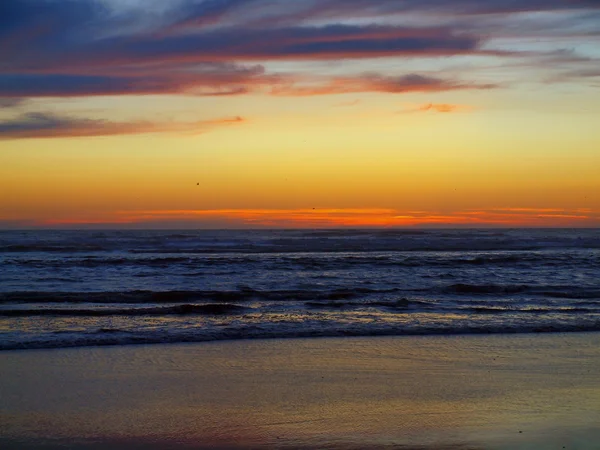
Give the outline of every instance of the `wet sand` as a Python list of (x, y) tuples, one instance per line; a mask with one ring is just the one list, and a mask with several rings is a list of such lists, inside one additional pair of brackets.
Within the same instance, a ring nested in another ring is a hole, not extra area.
[(16, 351), (0, 352), (0, 447), (4, 449), (93, 449), (114, 448), (155, 449), (230, 448), (318, 448), (339, 449), (386, 448), (415, 449), (600, 449), (600, 333), (471, 336), (339, 338), (239, 341), (191, 344)]

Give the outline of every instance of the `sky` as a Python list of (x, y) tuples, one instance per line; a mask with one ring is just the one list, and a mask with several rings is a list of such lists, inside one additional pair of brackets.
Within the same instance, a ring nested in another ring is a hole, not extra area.
[(600, 227), (600, 1), (591, 0), (1, 0), (0, 5), (0, 228), (157, 228), (488, 227)]

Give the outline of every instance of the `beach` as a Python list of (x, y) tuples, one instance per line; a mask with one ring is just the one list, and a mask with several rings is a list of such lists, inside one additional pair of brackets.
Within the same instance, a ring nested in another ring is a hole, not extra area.
[(9, 351), (0, 353), (1, 370), (0, 381), (0, 446), (5, 449), (124, 448), (313, 448), (500, 449), (599, 449), (600, 438), (600, 333), (552, 333), (544, 334), (373, 337), (253, 340), (185, 344), (93, 347), (64, 349)]

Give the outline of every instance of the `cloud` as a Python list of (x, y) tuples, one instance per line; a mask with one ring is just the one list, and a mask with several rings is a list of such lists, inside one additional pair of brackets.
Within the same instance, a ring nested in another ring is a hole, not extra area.
[(146, 69), (149, 73), (137, 70), (130, 70), (122, 75), (48, 74), (38, 74), (0, 75), (0, 97), (70, 97), (104, 95), (133, 95), (186, 93), (191, 95), (210, 96), (237, 95), (248, 92), (253, 85), (269, 84), (276, 81), (278, 77), (266, 76), (262, 66), (241, 66), (233, 64), (210, 63), (197, 66), (192, 70), (172, 73), (159, 67)]
[(387, 56), (438, 56), (476, 53), (480, 44), (480, 37), (457, 32), (445, 27), (416, 28), (395, 26), (367, 25), (342, 25), (334, 24), (322, 26), (297, 26), (282, 28), (228, 28), (182, 34), (168, 35), (157, 34), (122, 36), (84, 42), (58, 42), (43, 46), (43, 53), (37, 45), (23, 50), (20, 56), (13, 58), (10, 70), (14, 72), (27, 73), (70, 70), (75, 73), (88, 72), (95, 67), (109, 68), (126, 67), (135, 64), (168, 63), (175, 67), (182, 64), (216, 62), (249, 61), (260, 61), (284, 59), (293, 60), (310, 60), (352, 58), (371, 58)]
[(493, 84), (481, 84), (441, 78), (418, 74), (408, 74), (396, 76), (388, 76), (376, 73), (368, 73), (356, 76), (340, 77), (298, 76), (294, 75), (278, 76), (265, 75), (261, 65), (251, 68), (226, 65), (220, 69), (199, 71), (194, 74), (177, 74), (170, 77), (160, 75), (139, 77), (131, 76), (44, 75), (0, 76), (0, 98), (22, 97), (26, 96), (39, 97), (69, 97), (115, 95), (181, 94), (201, 96), (229, 96), (245, 94), (249, 92), (264, 91), (277, 96), (310, 96), (365, 92), (400, 93), (415, 92), (436, 92), (469, 89), (490, 89), (499, 87)]
[[(495, 0), (455, 0), (451, 1), (445, 0), (321, 0), (304, 13), (304, 17), (354, 17), (375, 16), (416, 12), (441, 12), (445, 14), (468, 15), (507, 14), (526, 12), (600, 9), (597, 0), (523, 0), (517, 1)], [(285, 0), (281, 0), (274, 3), (280, 3)]]
[(359, 105), (361, 102), (360, 100), (356, 99), (355, 100), (337, 103), (338, 104), (332, 105), (335, 107), (351, 107)]
[(169, 132), (204, 133), (216, 127), (243, 123), (246, 120), (239, 116), (205, 121), (187, 122), (171, 122), (159, 123), (146, 121), (130, 122), (115, 122), (104, 120), (76, 118), (38, 112), (25, 114), (13, 120), (0, 122), (0, 139), (54, 138), (65, 137), (84, 137)]
[(438, 92), (465, 89), (490, 89), (498, 87), (492, 84), (486, 84), (468, 83), (417, 74), (410, 74), (399, 76), (387, 76), (372, 73), (354, 77), (336, 77), (323, 83), (298, 84), (277, 86), (272, 89), (272, 94), (277, 95), (300, 96), (308, 96), (366, 92), (375, 92), (399, 94), (413, 92)]
[[(443, 26), (421, 26), (417, 27), (375, 24), (307, 23), (301, 21), (284, 25), (256, 26), (257, 20), (290, 11), (289, 3), (273, 0), (208, 0), (200, 2), (183, 0), (161, 7), (160, 13), (152, 14), (153, 3), (142, 9), (131, 3), (124, 7), (113, 1), (85, 0), (4, 0), (0, 6), (0, 97), (66, 97), (98, 95), (190, 94), (195, 95), (241, 95), (266, 87), (293, 82), (294, 75), (266, 74), (264, 66), (254, 63), (275, 60), (329, 60), (411, 56), (433, 57), (477, 53), (481, 42), (480, 37)], [(310, 13), (312, 1), (298, 1), (292, 11)]]
[(26, 102), (26, 99), (21, 98), (17, 97), (1, 98), (0, 96), (0, 109), (5, 108), (14, 108), (18, 107), (22, 105)]
[[(489, 29), (492, 20), (494, 33), (517, 37), (534, 29), (532, 36), (568, 34), (600, 35), (597, 23), (600, 5), (597, 0), (525, 0), (519, 1), (487, 0), (278, 0), (178, 0), (173, 2), (100, 0), (1, 0), (0, 5), (0, 97), (28, 97), (108, 95), (179, 94), (208, 95), (240, 95), (271, 87), (279, 95), (299, 75), (266, 73), (264, 63), (275, 61), (336, 61), (348, 59), (399, 58), (434, 58), (473, 55), (498, 57), (525, 55), (532, 65), (544, 63), (531, 59), (532, 52), (521, 49), (500, 50), (492, 45)], [(401, 92), (402, 86), (395, 89), (393, 75), (382, 73), (379, 80), (361, 80), (349, 77), (349, 81), (359, 92), (370, 86), (377, 92)], [(541, 26), (550, 14), (525, 15), (521, 12), (546, 12), (561, 18), (556, 27)], [(340, 78), (333, 77), (315, 91), (340, 91)], [(469, 89), (486, 83), (455, 84), (454, 89)], [(303, 88), (287, 90), (293, 95), (301, 95)], [(555, 64), (564, 68), (570, 63), (562, 60)], [(314, 72), (315, 80), (326, 75)], [(523, 15), (531, 22), (525, 28)]]
[(204, 27), (222, 24), (232, 24), (249, 23), (253, 25), (278, 26), (293, 23), (329, 20), (334, 18), (340, 20), (386, 17), (410, 13), (437, 13), (460, 16), (511, 14), (527, 12), (578, 11), (600, 9), (597, 0), (525, 0), (517, 1), (495, 0), (321, 0), (297, 0), (293, 2), (286, 0), (206, 0), (200, 3), (192, 1), (180, 2), (178, 19), (171, 23), (172, 28), (187, 27)]
[(422, 111), (434, 111), (443, 113), (447, 113), (455, 111), (458, 109), (458, 105), (442, 104), (430, 104), (432, 103), (424, 105), (419, 109)]
[(465, 111), (469, 111), (473, 108), (463, 105), (440, 103), (442, 104), (430, 103), (425, 104), (411, 107), (408, 107), (398, 112), (400, 114), (426, 112), (449, 113)]
[(594, 68), (579, 68), (581, 69), (567, 71), (554, 74), (548, 77), (546, 80), (548, 83), (567, 82), (580, 82), (585, 80), (592, 81), (600, 79), (600, 69)]

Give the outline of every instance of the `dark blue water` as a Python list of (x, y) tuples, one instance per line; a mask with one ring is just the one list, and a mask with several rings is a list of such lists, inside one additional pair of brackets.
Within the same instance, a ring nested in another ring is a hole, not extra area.
[(600, 230), (513, 229), (449, 230), (383, 230), (173, 231), (0, 231), (0, 349), (28, 348), (306, 336), (347, 336), (562, 331), (600, 331)]

